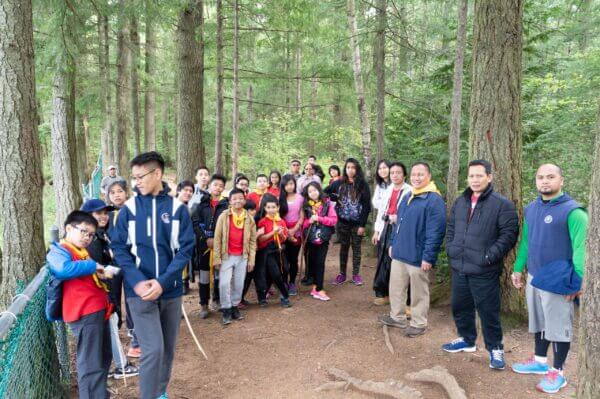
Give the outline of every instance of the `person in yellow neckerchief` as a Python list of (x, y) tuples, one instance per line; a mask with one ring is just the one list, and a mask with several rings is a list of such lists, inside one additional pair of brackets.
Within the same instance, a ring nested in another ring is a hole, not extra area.
[(258, 174), (256, 178), (256, 185), (254, 190), (247, 195), (247, 199), (254, 201), (259, 207), (263, 197), (268, 191), (268, 177), (263, 174)]

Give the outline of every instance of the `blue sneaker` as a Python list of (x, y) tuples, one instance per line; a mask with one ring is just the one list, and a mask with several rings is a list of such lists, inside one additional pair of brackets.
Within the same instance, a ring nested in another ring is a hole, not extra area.
[(284, 297), (280, 298), (280, 302), (282, 307), (287, 308), (292, 307), (292, 305), (289, 299), (287, 298), (282, 298)]
[(465, 340), (461, 337), (460, 337), (447, 344), (442, 345), (442, 349), (447, 352), (451, 353), (466, 352), (476, 352), (476, 346), (467, 344)]
[(548, 365), (543, 363), (537, 362), (533, 356), (523, 362), (519, 363), (514, 363), (512, 366), (512, 370), (517, 373), (522, 374), (538, 374), (542, 375), (547, 374), (549, 369)]
[(548, 372), (544, 378), (536, 385), (536, 389), (541, 392), (554, 394), (567, 385), (567, 381), (565, 377), (560, 374), (559, 370), (552, 368)]
[(166, 392), (164, 393), (156, 399), (168, 399), (168, 395)]
[(498, 370), (505, 370), (504, 350), (499, 348), (496, 349), (491, 349), (493, 350), (489, 351), (490, 359), (490, 368)]

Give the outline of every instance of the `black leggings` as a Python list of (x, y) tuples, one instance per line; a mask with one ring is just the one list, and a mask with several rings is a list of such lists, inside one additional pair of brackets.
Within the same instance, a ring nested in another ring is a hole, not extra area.
[(257, 286), (257, 292), (259, 300), (263, 300), (266, 299), (266, 294), (272, 283), (275, 284), (279, 290), (283, 298), (288, 298), (288, 291), (283, 279), (284, 273), (282, 272), (283, 266), (281, 263), (280, 254), (278, 250), (263, 249), (257, 252), (257, 258), (255, 274), (255, 283)]
[(325, 269), (325, 264), (328, 248), (329, 242), (325, 242), (321, 244), (315, 244), (307, 243), (307, 261), (309, 266), (309, 270), (317, 291), (323, 290), (324, 273)]
[(340, 243), (340, 250), (339, 254), (340, 264), (340, 274), (346, 275), (350, 247), (352, 247), (352, 274), (357, 276), (360, 272), (361, 258), (361, 244), (363, 237), (358, 235), (359, 226), (350, 224), (343, 221), (338, 221), (336, 228), (336, 230)]
[(289, 272), (286, 276), (285, 281), (290, 284), (295, 284), (296, 279), (298, 272), (298, 258), (300, 250), (300, 245), (294, 245), (290, 243), (287, 243), (285, 249), (285, 256), (287, 260), (289, 267)]

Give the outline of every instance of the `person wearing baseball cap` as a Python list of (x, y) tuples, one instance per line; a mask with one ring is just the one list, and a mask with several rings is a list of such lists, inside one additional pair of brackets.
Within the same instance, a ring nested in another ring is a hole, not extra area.
[(108, 175), (103, 178), (101, 182), (101, 192), (104, 198), (108, 198), (108, 189), (114, 182), (121, 181), (126, 182), (125, 179), (117, 174), (117, 166), (113, 164), (108, 166)]

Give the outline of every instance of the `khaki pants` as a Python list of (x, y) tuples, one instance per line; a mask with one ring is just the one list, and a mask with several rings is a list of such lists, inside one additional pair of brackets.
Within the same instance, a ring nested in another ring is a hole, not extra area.
[(406, 312), (407, 291), (410, 284), (411, 290), (411, 318), (410, 325), (417, 328), (427, 328), (427, 319), (430, 302), (429, 285), (429, 272), (423, 271), (420, 267), (416, 267), (397, 260), (392, 260), (390, 276), (389, 292), (390, 306), (390, 317), (396, 321), (403, 323), (407, 323)]

